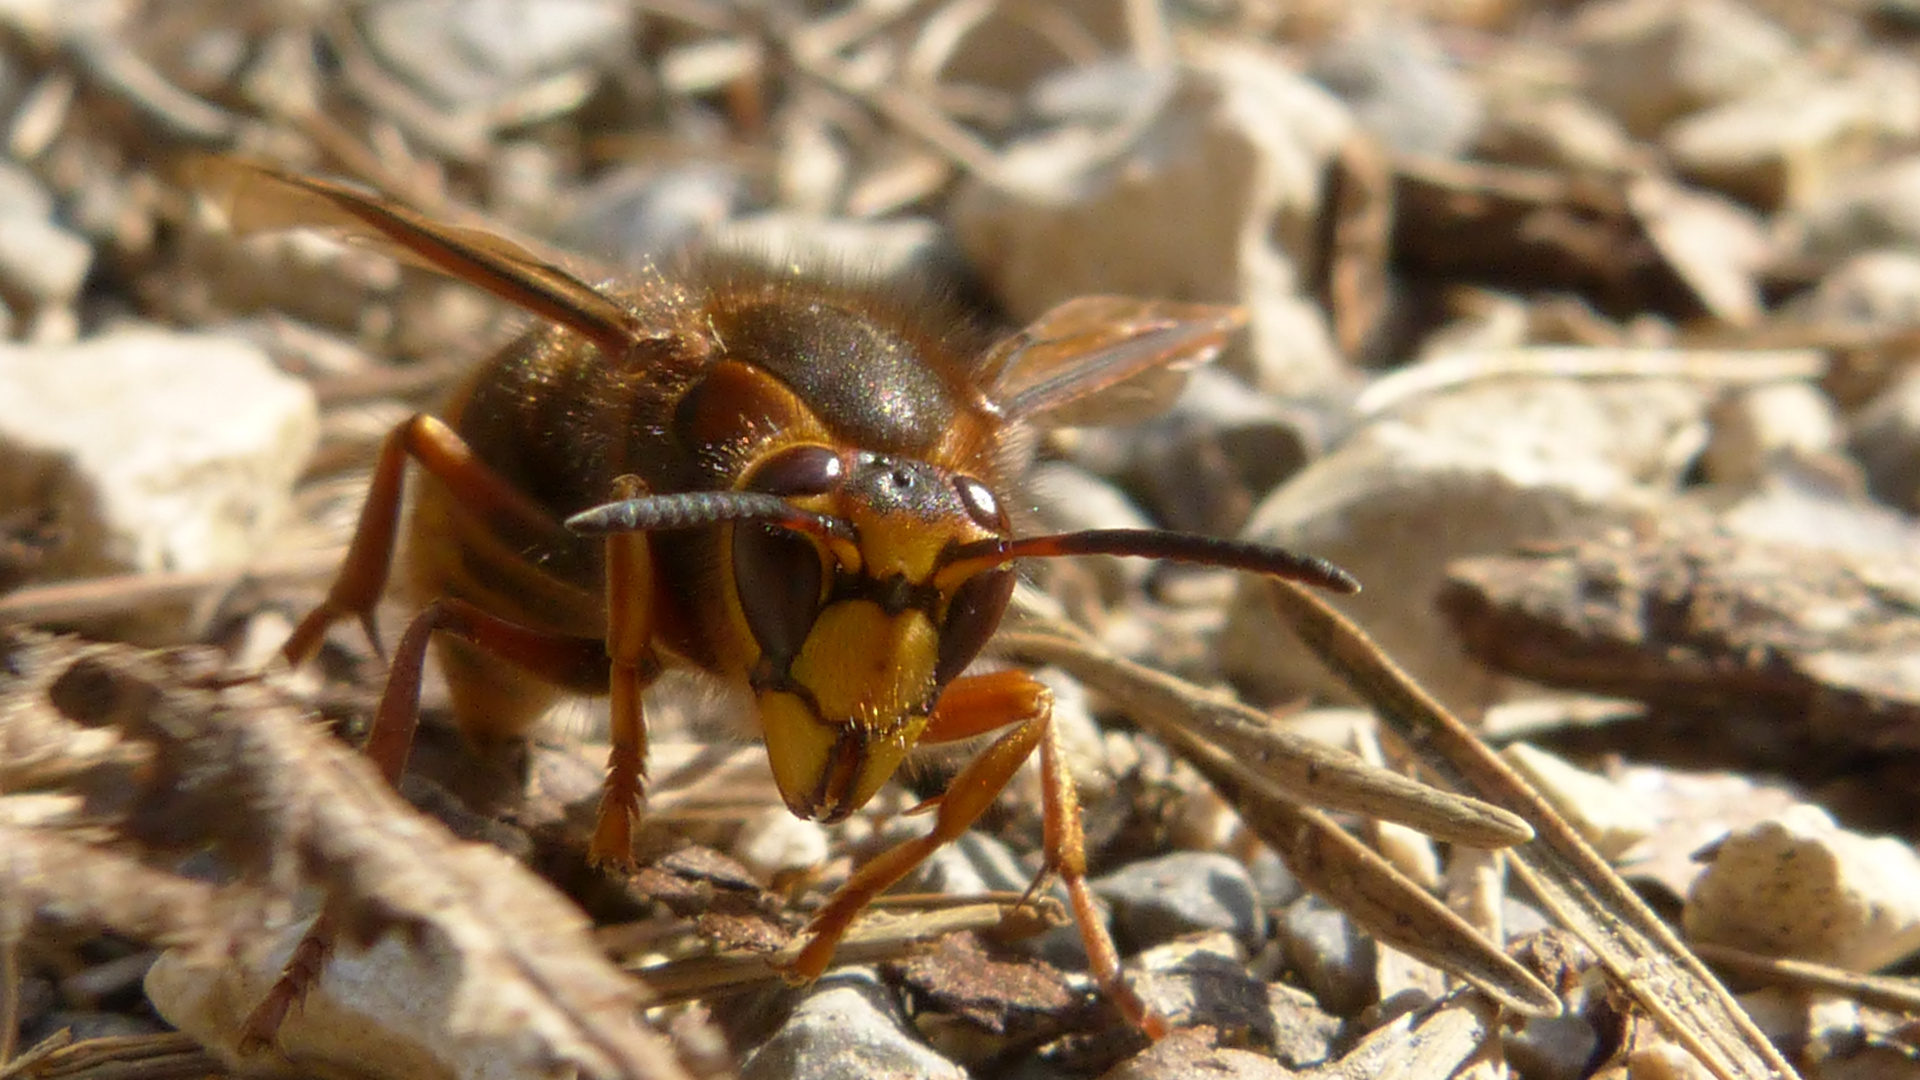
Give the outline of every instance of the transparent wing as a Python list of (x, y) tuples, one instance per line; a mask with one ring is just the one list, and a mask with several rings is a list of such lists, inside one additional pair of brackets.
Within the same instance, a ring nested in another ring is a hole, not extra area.
[(479, 287), (536, 315), (574, 329), (611, 354), (620, 355), (638, 339), (654, 336), (633, 311), (561, 267), (515, 242), (488, 231), (438, 222), (385, 198), (344, 184), (302, 176), (258, 163), (227, 157), (200, 157), (186, 166), (193, 185), (222, 210), (236, 231), (245, 233), (294, 228), (318, 228), (376, 248), (406, 263), (431, 269)]
[(1211, 359), (1246, 321), (1245, 310), (1234, 306), (1150, 301), (1097, 295), (1064, 302), (991, 350), (982, 362), (980, 374), (988, 395), (1013, 419), (1034, 419), (1057, 426), (1128, 422), (1163, 410), (1179, 394), (1192, 367)]

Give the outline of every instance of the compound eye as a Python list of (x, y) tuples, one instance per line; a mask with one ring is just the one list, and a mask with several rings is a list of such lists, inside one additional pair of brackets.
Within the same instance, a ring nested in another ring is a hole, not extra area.
[(827, 447), (815, 445), (798, 445), (778, 451), (763, 462), (753, 471), (747, 486), (752, 490), (782, 496), (797, 496), (825, 494), (838, 488), (845, 478), (845, 466), (837, 452)]
[(971, 663), (995, 632), (1007, 607), (1015, 585), (1014, 573), (1005, 569), (991, 569), (969, 579), (956, 590), (940, 630), (938, 653), (934, 678), (937, 686), (943, 686), (959, 675)]
[(796, 533), (767, 526), (743, 523), (735, 528), (732, 549), (732, 562), (738, 598), (747, 623), (764, 655), (777, 670), (784, 671), (799, 653), (819, 612), (822, 599), (823, 572), (821, 555), (814, 543)]
[(967, 476), (958, 476), (954, 482), (957, 493), (972, 520), (982, 528), (995, 533), (1004, 531), (1005, 521), (995, 496), (982, 482)]

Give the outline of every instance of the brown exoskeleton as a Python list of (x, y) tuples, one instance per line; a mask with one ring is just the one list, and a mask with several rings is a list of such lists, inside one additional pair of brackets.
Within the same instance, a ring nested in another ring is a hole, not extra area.
[[(204, 175), (238, 217), (338, 228), (492, 292), (543, 322), (471, 371), (437, 416), (415, 415), (387, 437), (350, 552), (324, 603), (299, 625), (283, 651), (296, 664), (313, 654), (330, 624), (354, 616), (369, 626), (395, 556), (407, 460), (422, 466), (401, 574), (422, 608), (402, 636), (367, 750), (391, 779), (402, 774), (412, 739), (426, 647), (437, 640), (459, 727), (482, 740), (522, 734), (559, 694), (610, 694), (612, 752), (590, 854), (603, 864), (629, 864), (647, 751), (641, 693), (666, 665), (689, 666), (751, 694), (777, 786), (796, 816), (838, 822), (866, 804), (914, 747), (1000, 733), (936, 800), (934, 829), (863, 864), (814, 916), (790, 972), (800, 980), (820, 975), (855, 915), (931, 853), (969, 828), (1036, 748), (1042, 759), (1047, 867), (1065, 883), (1096, 978), (1135, 1024), (1154, 1034), (1164, 1027), (1120, 981), (1117, 956), (1088, 894), (1079, 810), (1051, 732), (1049, 692), (1022, 670), (966, 673), (1004, 614), (1016, 559), (1099, 553), (1227, 566), (1353, 592), (1355, 581), (1325, 561), (1264, 547), (1163, 531), (1117, 530), (1019, 537), (1007, 512), (1029, 458), (1030, 429), (1067, 405), (1080, 415), (1156, 374), (1210, 357), (1243, 320), (1237, 308), (1100, 298), (1069, 301), (998, 344), (943, 312), (847, 282), (716, 265), (596, 287), (491, 234), (439, 224), (352, 187), (221, 160)], [(299, 988), (264, 1006), (271, 1026)]]

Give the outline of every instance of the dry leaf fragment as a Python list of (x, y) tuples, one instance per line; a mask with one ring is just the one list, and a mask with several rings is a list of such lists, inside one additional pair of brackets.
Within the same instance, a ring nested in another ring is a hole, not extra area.
[[(241, 879), (216, 897), (231, 908), (264, 886), (278, 898), (317, 886), (343, 932), (339, 953), (279, 1032), (288, 1050), (306, 1066), (370, 1077), (543, 1075), (562, 1068), (584, 1079), (679, 1080), (689, 1074), (640, 1018), (645, 988), (609, 965), (588, 936), (587, 918), (554, 890), (492, 847), (462, 843), (402, 802), (368, 761), (322, 731), (265, 683), (222, 681), (201, 656), (79, 644), (13, 630), (0, 635), (0, 716), (57, 711), (71, 721), (109, 728), (152, 753), (114, 826), (129, 840), (211, 847)], [(277, 977), (298, 930), (259, 928), (274, 912), (265, 907), (250, 917), (158, 935), (181, 942), (154, 967), (148, 987), (158, 1009), (232, 1064), (249, 1069), (288, 1067), (273, 1051), (243, 1053), (240, 1024)]]

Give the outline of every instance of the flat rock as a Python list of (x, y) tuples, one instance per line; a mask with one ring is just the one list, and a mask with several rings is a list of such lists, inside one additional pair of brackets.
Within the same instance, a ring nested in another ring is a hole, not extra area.
[(1039, 1042), (1090, 1022), (1111, 1022), (1108, 1006), (1098, 1000), (1087, 979), (1069, 977), (1043, 962), (1028, 958), (1005, 958), (986, 948), (974, 934), (949, 935), (885, 967), (887, 981), (907, 994), (915, 1030), (937, 1053), (973, 1070), (1004, 1059), (1009, 1050)]
[(1870, 553), (1748, 540), (1708, 531), (1638, 540), (1582, 544), (1559, 552), (1462, 560), (1438, 601), (1473, 655), (1503, 671), (1548, 684), (1685, 708), (1699, 714), (1760, 716), (1775, 722), (1774, 740), (1793, 730), (1818, 745), (1874, 749), (1920, 747), (1920, 617), (1920, 579), (1908, 550)]
[(839, 1080), (844, 1077), (912, 1076), (935, 1080), (966, 1080), (967, 1072), (918, 1041), (908, 1031), (905, 1019), (889, 991), (865, 970), (855, 969), (827, 974), (806, 994), (779, 1029), (744, 1060), (739, 1073), (742, 1080)]
[[(1432, 603), (1453, 559), (1589, 535), (1636, 522), (1660, 505), (1706, 437), (1705, 396), (1697, 389), (1676, 383), (1645, 381), (1594, 384), (1542, 379), (1483, 384), (1414, 401), (1356, 431), (1347, 441), (1273, 492), (1256, 511), (1242, 537), (1331, 559), (1357, 576), (1366, 591), (1337, 601), (1394, 659), (1448, 704), (1477, 708), (1493, 693), (1489, 673), (1468, 659)], [(1222, 645), (1222, 662), (1229, 674), (1267, 695), (1318, 693), (1346, 697), (1346, 691), (1281, 628), (1268, 603), (1265, 582), (1246, 578), (1242, 583)]]
[(0, 509), (37, 509), (65, 531), (64, 542), (47, 554), (42, 576), (56, 578), (138, 571), (197, 571), (242, 564), (272, 535), (318, 436), (317, 404), (305, 382), (280, 373), (260, 348), (232, 338), (141, 329), (121, 331), (70, 346), (0, 345), (0, 489)]

